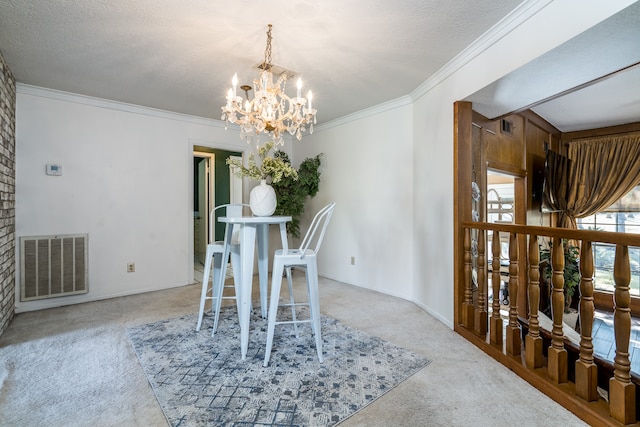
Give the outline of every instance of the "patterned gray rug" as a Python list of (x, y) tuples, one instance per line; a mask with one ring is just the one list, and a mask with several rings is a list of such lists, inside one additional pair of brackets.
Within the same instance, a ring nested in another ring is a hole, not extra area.
[(128, 333), (136, 353), (170, 426), (330, 426), (339, 423), (363, 408), (430, 363), (429, 359), (347, 326), (332, 318), (322, 317), (324, 364), (318, 362), (309, 323), (299, 326), (300, 338), (296, 338), (290, 325), (277, 326), (270, 364), (266, 369), (262, 365), (266, 335), (266, 321), (252, 313), (249, 349), (245, 361), (240, 361), (239, 332), (235, 307), (223, 307), (219, 327), (214, 339), (210, 335), (211, 317), (204, 317), (205, 326), (200, 332), (195, 332), (196, 314), (129, 328)]

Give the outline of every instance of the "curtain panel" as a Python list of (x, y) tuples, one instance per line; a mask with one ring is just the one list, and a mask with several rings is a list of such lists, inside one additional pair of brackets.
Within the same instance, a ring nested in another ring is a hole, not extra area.
[(566, 157), (549, 150), (547, 154), (547, 165), (545, 169), (545, 178), (549, 184), (545, 186), (543, 197), (548, 208), (559, 211), (559, 227), (576, 228), (576, 219), (592, 215), (609, 207), (640, 183), (640, 132), (612, 136), (588, 138), (569, 141)]

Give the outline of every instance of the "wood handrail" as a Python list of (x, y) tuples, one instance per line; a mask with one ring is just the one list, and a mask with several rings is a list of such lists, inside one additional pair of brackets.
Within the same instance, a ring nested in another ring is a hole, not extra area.
[(614, 244), (617, 245), (636, 246), (640, 247), (640, 234), (628, 233), (615, 233), (603, 231), (562, 228), (506, 224), (501, 224), (469, 221), (462, 224), (464, 228), (495, 231), (510, 233), (533, 235), (574, 240), (582, 240), (594, 242)]

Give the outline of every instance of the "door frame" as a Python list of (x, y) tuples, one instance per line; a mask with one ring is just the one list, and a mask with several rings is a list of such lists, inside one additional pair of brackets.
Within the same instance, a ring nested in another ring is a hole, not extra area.
[[(193, 196), (194, 192), (193, 183), (194, 169), (194, 152), (198, 151), (215, 150), (222, 150), (237, 153), (241, 153), (243, 161), (247, 158), (251, 150), (251, 146), (241, 146), (229, 144), (219, 143), (197, 139), (188, 139), (185, 155), (188, 166), (187, 192), (188, 196), (188, 209), (185, 210), (185, 215), (187, 230), (187, 245), (185, 249), (185, 253), (187, 258), (187, 272), (188, 283), (195, 283), (194, 276), (194, 219), (193, 210), (194, 200)], [(248, 197), (247, 187), (248, 183), (246, 179), (242, 179), (242, 199), (243, 203), (247, 203)]]
[[(206, 247), (209, 238), (211, 223), (210, 225), (209, 213), (214, 206), (216, 193), (215, 166), (215, 153), (199, 151), (194, 151), (193, 154), (194, 159), (199, 158), (205, 159), (205, 173), (204, 180), (205, 188), (203, 194), (204, 194), (204, 203), (199, 203), (200, 207), (204, 205), (204, 212), (199, 212), (199, 216), (203, 221), (203, 228), (201, 238), (204, 242), (204, 247), (203, 258), (206, 251)], [(194, 246), (194, 264), (197, 249), (195, 246), (196, 237), (195, 222), (195, 211), (194, 213), (194, 226), (193, 230)], [(200, 176), (196, 177), (194, 169), (194, 186), (196, 179), (200, 180)], [(195, 198), (195, 188), (193, 192)], [(199, 194), (203, 192), (200, 189)], [(195, 208), (195, 200), (194, 202), (194, 210)]]

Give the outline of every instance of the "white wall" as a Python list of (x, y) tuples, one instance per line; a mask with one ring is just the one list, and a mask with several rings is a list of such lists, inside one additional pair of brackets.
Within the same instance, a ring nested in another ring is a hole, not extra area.
[[(29, 302), (16, 301), (16, 311), (24, 311), (161, 289), (193, 283), (193, 267), (192, 158), (193, 144), (239, 151), (248, 150), (247, 144), (239, 138), (238, 129), (225, 130), (220, 122), (19, 85), (17, 98), (16, 189), (16, 237), (61, 234), (89, 233), (89, 294)], [(63, 175), (58, 177), (45, 175), (46, 163), (62, 164)], [(126, 263), (132, 261), (136, 266), (135, 273), (126, 273)], [(17, 250), (17, 281), (19, 285), (19, 244)]]
[[(293, 153), (297, 162), (322, 152), (320, 192), (305, 205), (305, 214), (315, 212), (333, 200), (337, 204), (319, 258), (319, 273), (326, 277), (408, 299), (412, 299), (413, 271), (411, 251), (413, 236), (413, 166), (412, 109), (408, 97), (404, 101), (394, 103), (382, 111), (360, 117), (352, 117), (340, 126), (326, 127), (323, 131), (304, 137), (302, 141), (293, 145)], [(351, 256), (355, 257), (355, 265), (351, 265)], [(300, 229), (306, 230), (304, 222)]]

